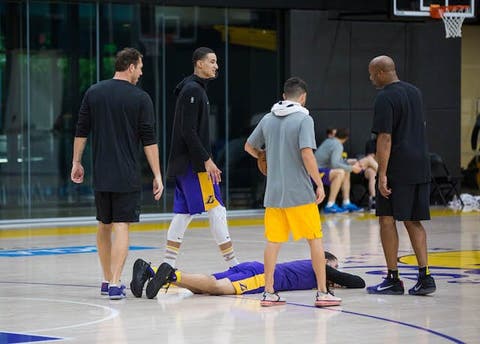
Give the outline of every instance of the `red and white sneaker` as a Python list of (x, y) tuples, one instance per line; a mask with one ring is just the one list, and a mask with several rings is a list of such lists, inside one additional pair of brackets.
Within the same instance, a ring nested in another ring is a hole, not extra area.
[(316, 295), (315, 306), (318, 307), (323, 307), (336, 306), (340, 305), (340, 304), (342, 300), (341, 298), (335, 296), (329, 292), (325, 293), (319, 291)]
[(277, 292), (271, 293), (267, 292), (263, 292), (263, 297), (260, 301), (260, 305), (263, 307), (268, 307), (282, 305), (286, 304), (286, 300), (283, 298), (279, 296)]

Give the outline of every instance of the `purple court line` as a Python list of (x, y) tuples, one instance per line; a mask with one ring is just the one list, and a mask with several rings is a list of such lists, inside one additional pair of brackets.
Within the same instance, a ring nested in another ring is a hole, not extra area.
[[(437, 336), (441, 337), (454, 343), (461, 344), (465, 344), (465, 342), (455, 338), (439, 332), (420, 326), (404, 322), (368, 314), (344, 310), (338, 310), (330, 308), (322, 308), (326, 310), (340, 312), (353, 315), (374, 319), (393, 323), (427, 332)], [(41, 283), (43, 282), (20, 282), (4, 281), (0, 281), (0, 284), (20, 284), (35, 285), (56, 286), (79, 287), (94, 288), (98, 288), (98, 286), (85, 285), (67, 284)], [(309, 308), (319, 308), (314, 306), (302, 304), (297, 303), (287, 302), (287, 304), (297, 306)], [(224, 295), (219, 297), (238, 298), (238, 296), (228, 295)], [(250, 298), (242, 297), (242, 299), (249, 300), (253, 300)]]
[[(464, 344), (466, 343), (461, 340), (433, 330), (420, 326), (401, 321), (394, 320), (378, 316), (362, 313), (344, 310), (338, 310), (330, 308), (325, 308), (326, 310), (340, 312), (353, 315), (379, 320), (396, 324), (428, 332), (437, 336), (441, 337), (454, 343)], [(287, 304), (292, 305), (303, 307), (314, 308), (318, 308), (314, 306), (295, 303), (287, 302)]]
[[(445, 339), (458, 344), (467, 344), (461, 340), (447, 335), (440, 332), (416, 325), (405, 322), (399, 321), (394, 320), (378, 316), (362, 313), (351, 311), (343, 310), (339, 310), (332, 308), (328, 307), (324, 307), (320, 309), (331, 311), (340, 312), (347, 314), (379, 320), (396, 324), (408, 327), (427, 332)], [(308, 308), (313, 308), (318, 309), (320, 308), (314, 306), (296, 303), (291, 302), (287, 302), (286, 304), (296, 306)], [(234, 298), (238, 298), (238, 295), (222, 295), (221, 297)], [(242, 297), (240, 299), (249, 300), (253, 300), (252, 298)]]

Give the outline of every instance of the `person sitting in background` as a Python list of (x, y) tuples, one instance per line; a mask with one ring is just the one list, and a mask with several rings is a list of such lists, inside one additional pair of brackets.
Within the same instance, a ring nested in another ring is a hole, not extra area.
[(357, 162), (359, 163), (362, 169), (362, 173), (364, 178), (368, 180), (369, 208), (371, 210), (375, 209), (375, 191), (376, 175), (378, 168), (378, 164), (375, 159), (376, 149), (376, 138), (372, 138), (366, 142), (365, 147), (365, 155), (361, 154), (357, 155), (357, 159), (347, 159), (348, 163), (353, 165)]
[[(161, 264), (156, 273), (149, 263), (139, 258), (134, 262), (131, 290), (135, 297), (141, 297), (144, 285), (148, 280), (153, 278), (159, 289), (166, 284), (173, 283), (179, 287), (188, 289), (195, 294), (226, 295), (232, 295), (260, 293), (264, 291), (264, 265), (258, 261), (244, 262), (232, 267), (228, 270), (210, 275), (204, 274), (192, 274), (176, 270), (167, 263)], [(317, 288), (316, 277), (310, 260), (298, 260), (277, 264), (275, 270), (274, 287), (276, 291), (309, 290)], [(329, 252), (325, 251), (327, 285), (332, 287), (359, 288), (365, 288), (365, 282), (360, 276), (338, 271), (338, 258)]]
[[(362, 171), (362, 167), (358, 161), (350, 164), (343, 159), (343, 144), (349, 139), (349, 130), (346, 128), (341, 128), (336, 131), (335, 137), (328, 138), (322, 142), (316, 151), (315, 155), (320, 172), (324, 174), (323, 178), (328, 178), (330, 185), (330, 191), (327, 203), (324, 209), (324, 213), (340, 213), (358, 211), (362, 209), (350, 202), (350, 172), (358, 174)], [(343, 201), (341, 208), (335, 202), (341, 187), (342, 191)]]

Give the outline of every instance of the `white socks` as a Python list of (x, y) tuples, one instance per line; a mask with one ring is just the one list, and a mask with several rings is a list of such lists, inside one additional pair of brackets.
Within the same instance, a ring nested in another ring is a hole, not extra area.
[[(208, 211), (210, 229), (212, 234), (218, 246), (220, 246), (229, 242), (231, 243), (231, 239), (229, 234), (227, 222), (226, 217), (226, 208), (222, 206), (218, 206)], [(221, 250), (222, 255), (227, 263), (231, 266), (237, 265), (239, 263), (235, 256), (232, 244), (225, 248)]]
[[(239, 263), (236, 257), (232, 246), (227, 224), (225, 207), (221, 206), (218, 206), (208, 211), (209, 223), (211, 232), (218, 246), (226, 245), (226, 247), (220, 249), (224, 260), (231, 266), (237, 265)], [(183, 240), (184, 234), (188, 226), (194, 217), (189, 214), (175, 214), (172, 220), (167, 233), (167, 244), (165, 254), (164, 261), (175, 268), (180, 246)], [(174, 246), (171, 242), (179, 244)]]
[(170, 224), (167, 234), (167, 244), (165, 254), (164, 261), (175, 268), (177, 256), (178, 258), (179, 247), (174, 246), (168, 244), (168, 242), (175, 242), (179, 244), (178, 246), (182, 243), (184, 234), (186, 230), (192, 219), (192, 216), (189, 214), (175, 214)]

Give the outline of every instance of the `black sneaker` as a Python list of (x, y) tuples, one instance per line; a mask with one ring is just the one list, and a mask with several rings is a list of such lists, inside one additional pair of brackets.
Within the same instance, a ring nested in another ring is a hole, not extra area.
[(370, 294), (396, 295), (400, 295), (404, 294), (404, 289), (403, 282), (399, 279), (394, 279), (389, 277), (385, 277), (383, 282), (377, 285), (367, 287), (367, 292)]
[(146, 289), (146, 296), (150, 299), (154, 298), (158, 293), (158, 291), (166, 284), (176, 281), (175, 270), (170, 264), (164, 262), (159, 266), (155, 275), (148, 283)]
[(419, 277), (417, 282), (414, 287), (413, 287), (407, 292), (411, 295), (426, 295), (432, 293), (436, 291), (436, 285), (434, 280), (432, 276), (430, 275), (426, 275), (425, 277), (421, 278)]
[(130, 284), (130, 288), (133, 295), (138, 298), (142, 297), (143, 288), (148, 279), (152, 278), (155, 275), (149, 263), (139, 258), (135, 262), (133, 268), (132, 280)]

